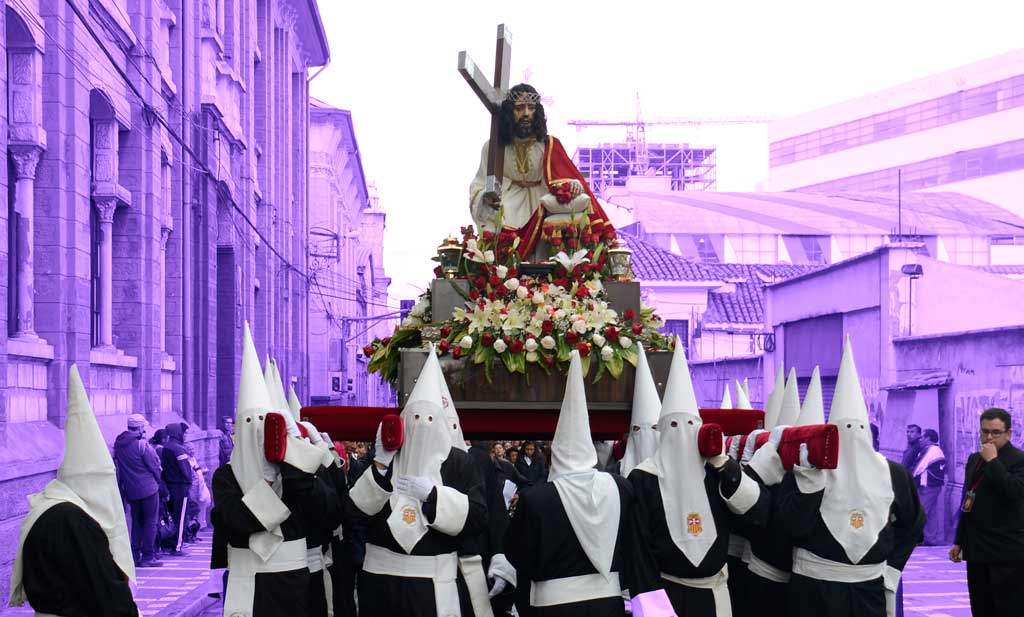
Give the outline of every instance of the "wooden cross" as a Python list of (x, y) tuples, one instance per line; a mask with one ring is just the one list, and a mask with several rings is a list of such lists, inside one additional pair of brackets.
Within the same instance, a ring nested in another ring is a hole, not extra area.
[(511, 34), (506, 25), (502, 24), (497, 27), (495, 66), (493, 85), (487, 81), (482, 72), (464, 50), (458, 54), (458, 70), (487, 109), (491, 116), (490, 138), (487, 159), (487, 175), (484, 193), (491, 193), (500, 197), (503, 175), (505, 149), (500, 142), (499, 132), (501, 103), (507, 95), (509, 88), (509, 82), (511, 47)]

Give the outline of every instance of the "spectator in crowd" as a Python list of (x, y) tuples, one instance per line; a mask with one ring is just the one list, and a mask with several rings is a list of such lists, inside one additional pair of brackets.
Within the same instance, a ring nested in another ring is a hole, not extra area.
[(234, 420), (231, 416), (224, 416), (222, 420), (218, 438), (219, 444), (219, 465), (223, 465), (229, 462), (233, 446)]
[(945, 456), (938, 443), (938, 433), (933, 429), (928, 429), (923, 432), (922, 447), (918, 458), (912, 471), (919, 495), (927, 517), (927, 521), (924, 531), (924, 544), (928, 546), (935, 546), (945, 544), (942, 510), (940, 499), (945, 478)]
[(163, 564), (156, 559), (155, 547), (159, 509), (159, 493), (161, 474), (160, 462), (154, 448), (145, 440), (146, 418), (139, 413), (128, 416), (127, 429), (115, 438), (113, 457), (117, 473), (118, 485), (123, 499), (128, 503), (131, 520), (131, 546), (135, 565), (139, 567), (157, 567)]
[(906, 434), (907, 436), (907, 447), (904, 451), (901, 463), (908, 471), (913, 472), (914, 466), (920, 454), (923, 445), (922, 430), (920, 426), (915, 424), (911, 424), (907, 426)]
[(1005, 409), (989, 408), (980, 415), (980, 451), (970, 455), (966, 463), (959, 522), (957, 526), (955, 544), (950, 548), (949, 557), (953, 563), (967, 561), (967, 579), (972, 615), (976, 617), (1004, 617), (1019, 616), (1024, 605), (1024, 525), (1024, 453), (1011, 444), (1012, 428), (1011, 415)]
[(874, 451), (879, 452), (880, 450), (880, 439), (879, 434), (880, 434), (878, 425), (874, 423), (870, 423), (870, 428), (872, 436), (872, 443)]
[(500, 442), (493, 442), (491, 449), (491, 455), (493, 459), (504, 459), (505, 453), (504, 445)]
[(514, 465), (517, 463), (519, 456), (519, 451), (517, 447), (513, 447), (506, 450), (506, 457), (509, 463)]
[(538, 451), (534, 442), (529, 441), (525, 441), (522, 445), (521, 453), (515, 467), (527, 481), (532, 484), (538, 484), (545, 481), (547, 476), (544, 460)]
[(209, 470), (202, 467), (195, 456), (195, 450), (191, 444), (186, 444), (185, 448), (188, 455), (188, 460), (193, 472), (193, 479), (190, 489), (186, 517), (185, 542), (195, 543), (198, 531), (206, 527), (209, 519), (209, 511), (212, 505), (212, 497), (205, 480), (205, 475)]
[(159, 457), (162, 455), (163, 448), (167, 441), (167, 434), (166, 429), (160, 428), (155, 431), (152, 438), (151, 437), (150, 442)]
[(174, 547), (169, 554), (173, 556), (184, 556), (188, 554), (181, 549), (188, 496), (192, 485), (193, 473), (184, 444), (184, 437), (187, 427), (185, 423), (171, 423), (164, 428), (168, 439), (161, 453), (161, 460), (163, 471), (163, 477), (169, 493), (169, 504), (168, 508), (175, 528), (175, 536)]

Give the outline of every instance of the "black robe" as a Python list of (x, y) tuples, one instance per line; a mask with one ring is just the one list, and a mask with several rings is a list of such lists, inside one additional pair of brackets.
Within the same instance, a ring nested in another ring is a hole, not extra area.
[(354, 586), (356, 570), (362, 563), (355, 563), (351, 557), (351, 552), (344, 542), (354, 534), (353, 525), (358, 516), (349, 498), (348, 477), (344, 469), (336, 464), (327, 468), (342, 505), (341, 517), (342, 533), (340, 537), (334, 534), (337, 525), (330, 529), (329, 545), (331, 549), (332, 563), (328, 568), (332, 581), (332, 600), (335, 617), (356, 617), (355, 592)]
[[(718, 574), (727, 563), (731, 512), (722, 495), (730, 499), (739, 488), (743, 472), (738, 463), (730, 459), (719, 472), (710, 465), (706, 463), (704, 483), (717, 534), (716, 540), (699, 564), (692, 563), (673, 541), (667, 523), (658, 477), (640, 469), (634, 469), (628, 476), (636, 494), (635, 523), (637, 562), (641, 570), (630, 591), (631, 595), (664, 588), (676, 612), (687, 617), (714, 617), (717, 611), (713, 591), (685, 586), (661, 579), (661, 572), (679, 578), (707, 578)], [(749, 528), (763, 526), (769, 514), (770, 504), (766, 493), (761, 490), (758, 499), (739, 519)]]
[[(465, 540), (483, 532), (488, 521), (483, 480), (476, 465), (466, 452), (453, 448), (439, 470), (443, 485), (467, 495), (469, 503), (468, 512), (463, 528), (459, 534), (451, 536), (431, 527), (413, 548), (412, 555), (431, 556), (458, 552)], [(434, 583), (429, 579), (376, 574), (364, 571), (358, 574), (359, 617), (437, 617)], [(407, 554), (394, 538), (387, 522), (391, 512), (390, 504), (385, 502), (383, 508), (370, 518), (367, 543), (401, 554)], [(383, 476), (371, 462), (369, 472), (372, 480), (385, 490), (391, 491), (391, 468)], [(437, 494), (436, 489), (423, 504), (422, 511), (428, 522), (433, 522), (436, 514)], [(467, 589), (460, 575), (457, 582), (463, 615), (472, 615)]]
[[(741, 580), (734, 577), (730, 561), (730, 593), (736, 588), (740, 604), (739, 608), (734, 605), (734, 617), (788, 617), (787, 608), (787, 584), (773, 581), (746, 567)], [(785, 525), (780, 517), (779, 502), (782, 496), (781, 485), (765, 486), (762, 482), (762, 489), (768, 497), (770, 511), (765, 526), (746, 530), (752, 554), (762, 561), (775, 568), (787, 573), (792, 571), (792, 543), (788, 533), (784, 533)], [(761, 482), (756, 473), (748, 469), (748, 474)]]
[[(227, 568), (227, 547), (248, 548), (250, 535), (267, 530), (242, 500), (244, 493), (236, 480), (229, 464), (216, 469), (212, 480), (214, 507), (211, 514), (214, 530), (211, 564), (212, 569)], [(341, 506), (337, 494), (325, 481), (313, 474), (308, 474), (285, 463), (281, 463), (282, 491), (281, 499), (292, 513), (280, 526), (285, 541), (305, 540), (308, 529), (323, 528), (322, 516)], [(257, 574), (253, 602), (253, 617), (280, 617), (309, 616), (321, 617), (326, 614), (326, 607), (314, 606), (310, 597), (311, 578), (308, 567), (285, 572)]]
[(51, 507), (39, 516), (26, 537), (23, 549), (23, 586), (29, 603), (36, 612), (73, 617), (137, 617), (138, 609), (134, 601), (127, 577), (113, 559), (107, 538), (101, 526), (77, 505), (65, 502)]
[[(506, 556), (517, 572), (516, 606), (520, 617), (619, 617), (625, 614), (623, 598), (619, 596), (546, 607), (531, 607), (529, 601), (532, 581), (544, 581), (597, 573), (576, 536), (554, 483), (544, 482), (522, 492), (505, 539)], [(628, 482), (616, 474), (614, 478), (620, 495), (620, 518), (611, 570), (619, 573), (621, 585), (629, 587), (635, 566), (633, 562), (632, 521), (634, 502), (633, 491)]]
[[(306, 530), (306, 543), (308, 549), (317, 549), (324, 555), (330, 546), (334, 530), (343, 523), (342, 511), (343, 495), (347, 495), (347, 484), (343, 492), (338, 490), (331, 468), (335, 468), (333, 464), (330, 468), (321, 466), (315, 474), (316, 482), (324, 485), (320, 488), (328, 495), (322, 511), (301, 511), (301, 515), (308, 523)], [(309, 593), (311, 615), (326, 616), (328, 611), (327, 593), (323, 571), (311, 574), (310, 580)]]
[[(788, 588), (788, 616), (797, 617), (886, 617), (883, 579), (850, 584), (809, 578), (793, 573)], [(887, 460), (892, 481), (894, 499), (889, 512), (889, 522), (881, 531), (876, 542), (860, 561), (860, 565), (883, 563), (902, 571), (916, 545), (921, 542), (925, 518), (911, 474), (899, 464)], [(831, 534), (820, 514), (820, 507), (824, 491), (805, 494), (800, 492), (793, 473), (788, 473), (780, 485), (780, 496), (778, 501), (779, 521), (789, 534), (794, 546), (803, 548), (823, 558), (845, 564), (851, 563), (844, 550)]]

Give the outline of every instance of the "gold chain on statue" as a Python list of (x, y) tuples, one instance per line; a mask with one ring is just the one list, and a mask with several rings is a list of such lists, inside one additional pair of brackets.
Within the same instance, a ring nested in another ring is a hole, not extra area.
[(518, 141), (513, 144), (517, 169), (524, 178), (530, 171), (531, 167), (530, 161), (530, 157), (533, 141), (519, 142)]

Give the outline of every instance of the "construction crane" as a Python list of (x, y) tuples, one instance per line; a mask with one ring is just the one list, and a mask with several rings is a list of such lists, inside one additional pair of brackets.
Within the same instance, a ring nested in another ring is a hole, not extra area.
[[(702, 117), (643, 119), (640, 97), (636, 95), (636, 120), (569, 120), (568, 124), (575, 127), (578, 133), (585, 127), (602, 126), (625, 126), (627, 130), (626, 144), (629, 176), (652, 175), (651, 162), (651, 156), (646, 137), (646, 127), (658, 125), (693, 126), (766, 124), (774, 119), (766, 116)], [(714, 148), (699, 148), (690, 151), (689, 145), (674, 147), (666, 145), (658, 155), (658, 168), (653, 175), (672, 175), (674, 190), (713, 190), (715, 183), (714, 173), (715, 165)], [(589, 176), (596, 191), (610, 185), (619, 185), (624, 180), (621, 173), (623, 157), (620, 153), (603, 152), (599, 155), (581, 148), (577, 152), (579, 163), (594, 165)], [(585, 156), (590, 162), (582, 161)]]

